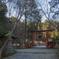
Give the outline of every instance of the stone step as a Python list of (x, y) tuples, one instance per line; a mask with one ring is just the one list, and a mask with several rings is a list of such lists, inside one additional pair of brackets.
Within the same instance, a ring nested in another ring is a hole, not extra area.
[(46, 46), (46, 43), (40, 43), (37, 45), (42, 46)]

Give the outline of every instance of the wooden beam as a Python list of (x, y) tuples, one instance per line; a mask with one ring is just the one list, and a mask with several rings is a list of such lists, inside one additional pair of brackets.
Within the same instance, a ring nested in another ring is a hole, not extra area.
[[(47, 34), (34, 34), (34, 35), (45, 35)], [(32, 36), (33, 36), (33, 34), (31, 34), (29, 35)], [(52, 35), (53, 34), (49, 34), (47, 35)]]

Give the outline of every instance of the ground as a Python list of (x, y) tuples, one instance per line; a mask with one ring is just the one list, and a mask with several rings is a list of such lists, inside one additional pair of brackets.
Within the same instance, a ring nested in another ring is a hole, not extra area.
[(23, 49), (16, 49), (17, 53), (13, 55), (6, 58), (3, 59), (57, 59), (56, 53), (57, 51), (57, 49), (47, 49), (46, 47), (42, 48), (44, 47), (34, 47), (36, 48)]

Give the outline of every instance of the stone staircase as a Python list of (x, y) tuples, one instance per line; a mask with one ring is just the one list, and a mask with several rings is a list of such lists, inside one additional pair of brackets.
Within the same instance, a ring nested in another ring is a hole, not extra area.
[(37, 45), (42, 46), (46, 46), (46, 43), (40, 43)]

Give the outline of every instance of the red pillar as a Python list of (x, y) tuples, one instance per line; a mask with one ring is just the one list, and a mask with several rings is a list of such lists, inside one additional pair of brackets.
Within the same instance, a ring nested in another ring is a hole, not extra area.
[(34, 44), (34, 31), (33, 34), (33, 39), (32, 43)]
[(47, 46), (48, 44), (48, 32), (46, 32), (47, 42)]

